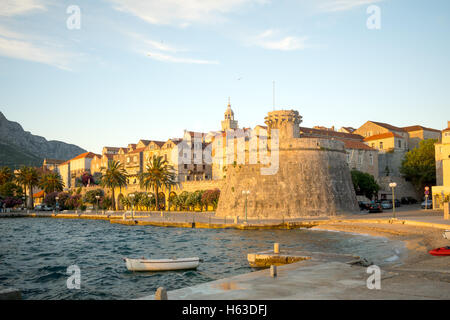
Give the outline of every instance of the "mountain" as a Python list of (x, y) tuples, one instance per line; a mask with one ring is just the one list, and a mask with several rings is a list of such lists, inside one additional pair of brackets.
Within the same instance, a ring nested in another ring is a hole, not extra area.
[(22, 126), (18, 122), (9, 121), (0, 110), (0, 166), (8, 166), (12, 168), (17, 168), (23, 165), (41, 166), (44, 158), (67, 160), (87, 151), (73, 144), (69, 144), (59, 141), (48, 141), (43, 137), (35, 135), (23, 130)]

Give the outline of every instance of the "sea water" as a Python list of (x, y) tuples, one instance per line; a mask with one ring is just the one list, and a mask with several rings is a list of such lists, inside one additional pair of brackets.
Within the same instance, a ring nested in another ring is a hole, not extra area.
[[(281, 249), (285, 249), (352, 254), (363, 257), (380, 266), (397, 261), (405, 249), (402, 243), (384, 238), (345, 233), (303, 229), (283, 230), (249, 230), (170, 228), (147, 226), (130, 226), (115, 224), (100, 220), (55, 219), (47, 218), (0, 219), (0, 286), (11, 287), (21, 290), (23, 299), (134, 299), (153, 294), (158, 287), (164, 286), (168, 291), (253, 271), (249, 266), (247, 260), (247, 253), (273, 249), (273, 242), (279, 243)], [(134, 273), (127, 270), (123, 257), (136, 258), (144, 257), (153, 259), (195, 257), (199, 257), (204, 260), (196, 270)], [(78, 266), (80, 273), (80, 288), (68, 289), (67, 280), (74, 274), (67, 271), (70, 266)]]

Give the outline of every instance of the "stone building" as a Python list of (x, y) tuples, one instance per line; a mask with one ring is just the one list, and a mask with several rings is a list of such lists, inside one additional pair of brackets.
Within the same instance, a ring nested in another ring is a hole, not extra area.
[(401, 164), (407, 152), (418, 145), (421, 140), (432, 138), (439, 138), (440, 134), (437, 130), (420, 126), (398, 127), (385, 123), (372, 121), (368, 121), (353, 132), (364, 137), (364, 142), (371, 147), (379, 150), (378, 159), (378, 182), (381, 188), (379, 195), (380, 199), (391, 199), (391, 191), (389, 187), (389, 183), (394, 181), (398, 184), (396, 193), (399, 198), (404, 197), (412, 197), (418, 199), (422, 196), (418, 195), (412, 184), (404, 179), (400, 172)]
[(442, 208), (442, 200), (446, 197), (450, 196), (450, 121), (448, 121), (448, 127), (442, 131), (442, 138), (440, 142), (435, 144), (436, 173), (436, 186), (432, 186), (432, 190), (433, 208)]
[[(296, 110), (278, 110), (269, 113), (265, 120), (268, 130), (268, 145), (271, 162), (269, 166), (261, 163), (240, 165), (234, 164), (227, 164), (227, 173), (222, 186), (218, 207), (216, 211), (216, 216), (239, 216), (243, 219), (245, 215), (249, 217), (272, 218), (316, 216), (326, 216), (359, 211), (347, 161), (343, 141), (309, 137), (301, 137), (299, 124), (302, 118)], [(274, 153), (279, 155), (273, 158)]]
[(51, 159), (45, 158), (43, 162), (43, 164), (42, 168), (45, 170), (53, 171), (57, 171), (57, 167), (61, 164), (65, 162), (67, 160), (63, 160)]
[(371, 174), (377, 180), (379, 175), (378, 168), (378, 150), (369, 146), (363, 142), (363, 138), (361, 135), (340, 131), (334, 131), (334, 127), (331, 129), (317, 129), (317, 127), (312, 128), (300, 127), (300, 132), (303, 137), (315, 137), (341, 141), (344, 143), (344, 147), (346, 151), (346, 161), (350, 169), (354, 169), (363, 172)]

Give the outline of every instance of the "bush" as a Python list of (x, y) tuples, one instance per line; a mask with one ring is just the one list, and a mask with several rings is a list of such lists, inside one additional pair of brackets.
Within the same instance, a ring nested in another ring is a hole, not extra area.
[(76, 194), (75, 195), (71, 195), (65, 202), (65, 206), (67, 210), (73, 210), (78, 208), (82, 205), (81, 196), (82, 195)]
[(99, 196), (99, 202), (103, 199), (104, 195), (104, 191), (101, 189), (94, 189), (96, 190), (91, 190), (87, 191), (83, 198), (83, 202), (95, 205), (97, 204), (97, 201), (96, 196)]
[(214, 210), (218, 207), (217, 206), (219, 199), (220, 195), (220, 191), (219, 189), (216, 189), (212, 190), (207, 190), (203, 193), (202, 198), (201, 200), (203, 205), (207, 206), (210, 205), (212, 206)]
[[(53, 192), (48, 194), (47, 194), (44, 199), (44, 203), (48, 205), (48, 206), (52, 206), (52, 207), (56, 205), (56, 197), (57, 197), (59, 193), (57, 192)], [(59, 204), (59, 201), (58, 202)]]
[(23, 203), (21, 199), (16, 197), (9, 197), (11, 196), (7, 197), (2, 201), (6, 208), (12, 208), (16, 206), (21, 205)]

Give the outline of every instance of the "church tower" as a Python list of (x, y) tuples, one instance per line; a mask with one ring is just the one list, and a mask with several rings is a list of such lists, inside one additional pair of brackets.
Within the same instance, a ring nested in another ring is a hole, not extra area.
[(238, 123), (235, 119), (234, 121), (234, 114), (231, 108), (230, 101), (230, 99), (229, 98), (227, 108), (224, 114), (224, 119), (225, 120), (221, 121), (222, 130), (225, 131), (231, 129), (237, 129), (238, 127)]

